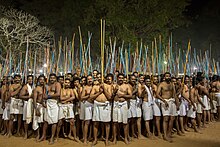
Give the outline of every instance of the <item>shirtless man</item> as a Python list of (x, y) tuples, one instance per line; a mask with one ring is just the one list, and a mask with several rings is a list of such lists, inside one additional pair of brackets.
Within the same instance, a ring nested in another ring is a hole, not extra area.
[(217, 100), (217, 109), (218, 117), (218, 121), (220, 121), (220, 77), (216, 75), (214, 75), (212, 79), (213, 83), (212, 81), (211, 87), (215, 87), (216, 91), (215, 93)]
[[(70, 132), (68, 136), (69, 139), (72, 139), (78, 142), (80, 142), (76, 135), (76, 130), (74, 116), (73, 105), (73, 101), (75, 98), (75, 96), (73, 90), (71, 88), (71, 84), (70, 79), (68, 79), (66, 78), (64, 82), (64, 87), (61, 89), (61, 93), (59, 107), (59, 119), (57, 129), (57, 138), (58, 140), (59, 136), (60, 129), (62, 125), (64, 120), (68, 120), (70, 123)], [(72, 138), (71, 133), (73, 133), (74, 137), (75, 138)]]
[(81, 103), (80, 106), (80, 118), (82, 121), (83, 136), (84, 144), (87, 144), (87, 140), (88, 130), (90, 124), (91, 118), (92, 120), (93, 103), (92, 99), (90, 99), (90, 94), (92, 90), (93, 84), (92, 86), (93, 82), (93, 79), (91, 75), (88, 75), (87, 78), (87, 84), (83, 87), (82, 94), (79, 95), (80, 103)]
[(46, 101), (45, 119), (45, 120), (43, 128), (43, 134), (40, 140), (41, 141), (45, 140), (46, 138), (46, 131), (49, 123), (49, 126), (51, 123), (52, 127), (51, 131), (51, 137), (49, 143), (49, 144), (53, 144), (54, 142), (54, 138), (57, 126), (58, 120), (58, 111), (59, 113), (58, 100), (60, 99), (61, 87), (60, 83), (56, 81), (58, 80), (57, 79), (56, 74), (53, 74), (53, 73), (49, 75), (49, 83), (47, 87), (46, 85), (46, 95), (45, 93), (44, 98)]
[[(160, 101), (156, 96), (157, 89), (159, 81), (158, 76), (153, 76), (152, 89), (154, 102), (153, 107), (153, 113), (155, 121), (154, 124), (155, 122), (158, 134), (158, 136), (161, 140), (162, 139), (162, 135), (160, 129), (161, 112), (160, 109)], [(154, 128), (153, 131), (153, 135), (155, 135), (154, 132), (155, 134), (155, 130)], [(155, 124), (154, 127), (155, 128)]]
[(17, 133), (20, 137), (20, 133), (21, 121), (23, 110), (23, 102), (20, 98), (19, 100), (19, 94), (22, 87), (21, 82), (21, 76), (19, 75), (15, 75), (14, 78), (14, 83), (9, 87), (10, 99), (11, 100), (10, 107), (10, 117), (9, 126), (8, 135), (7, 135), (8, 137), (12, 136), (12, 132), (13, 124), (15, 117), (16, 115), (18, 119), (18, 121)]
[(2, 105), (3, 113), (2, 117), (4, 121), (4, 128), (2, 132), (2, 135), (6, 135), (7, 136), (9, 129), (10, 112), (10, 97), (9, 88), (12, 81), (13, 80), (9, 77), (6, 77), (5, 84), (3, 83), (2, 87), (1, 88), (1, 93)]
[[(152, 138), (152, 134), (150, 130), (150, 121), (153, 120), (153, 103), (154, 105), (153, 96), (153, 92), (151, 86), (151, 79), (149, 75), (148, 74), (145, 78), (145, 85), (142, 85), (142, 86), (139, 90), (140, 95), (142, 95), (143, 101), (142, 107), (143, 111), (143, 116), (145, 123), (146, 130), (147, 134), (147, 137), (151, 139)], [(140, 91), (141, 89), (141, 93)]]
[(173, 122), (177, 113), (177, 106), (179, 105), (178, 100), (177, 96), (176, 98), (176, 93), (175, 88), (172, 82), (171, 81), (171, 74), (168, 72), (167, 71), (164, 75), (164, 81), (159, 84), (156, 95), (163, 103), (162, 104), (163, 124), (164, 136), (164, 140), (171, 142), (172, 142), (171, 136), (171, 132), (173, 127)]
[(33, 86), (33, 75), (28, 75), (27, 78), (27, 84), (23, 86), (23, 88), (21, 89), (19, 97), (23, 100), (24, 104), (23, 109), (23, 121), (25, 121), (24, 124), (24, 139), (27, 139), (28, 135), (28, 124), (31, 122), (27, 119), (32, 119), (27, 117), (28, 115), (31, 116), (33, 115), (31, 114), (27, 114), (30, 113), (31, 113), (32, 110), (27, 110), (28, 106), (27, 108), (28, 102), (30, 103), (28, 104), (32, 106), (33, 98), (32, 100), (33, 96), (32, 94)]
[[(191, 106), (191, 101), (189, 100), (190, 92), (190, 85), (189, 76), (186, 75), (184, 79), (184, 83), (183, 88), (181, 93), (180, 106), (180, 111), (179, 109), (180, 113), (179, 115), (180, 125), (180, 129), (182, 133), (185, 133), (185, 131), (189, 131), (187, 127), (188, 120), (187, 117), (187, 110), (189, 106), (190, 104)], [(185, 124), (184, 121), (184, 116), (185, 118)]]
[(205, 106), (203, 109), (203, 127), (206, 127), (205, 123), (206, 124), (207, 122), (207, 113), (208, 115), (208, 120), (209, 118), (210, 117), (208, 111), (210, 110), (210, 106), (209, 99), (212, 104), (211, 96), (210, 98), (209, 92), (207, 88), (206, 86), (205, 88), (205, 80), (206, 80), (205, 78), (201, 76), (202, 77), (197, 77), (197, 79), (199, 83), (199, 94), (202, 99), (203, 103)]
[(0, 131), (1, 133), (4, 127), (3, 122), (3, 114), (4, 108), (3, 110), (4, 106), (2, 105), (3, 103), (3, 95), (2, 91), (5, 91), (6, 84), (7, 80), (6, 77), (3, 77), (0, 90)]
[(114, 98), (113, 111), (113, 143), (116, 144), (117, 127), (118, 123), (123, 123), (124, 133), (125, 136), (124, 141), (127, 145), (129, 143), (128, 140), (128, 106), (127, 101), (132, 98), (132, 92), (130, 87), (129, 86), (129, 85), (123, 83), (124, 77), (124, 75), (120, 73), (119, 73), (117, 77), (117, 84), (114, 89), (113, 94)]
[[(191, 118), (191, 122), (193, 126), (194, 130), (194, 131), (199, 133), (198, 129), (197, 128), (195, 119), (196, 117), (197, 103), (199, 103), (204, 107), (205, 107), (201, 100), (199, 96), (198, 90), (199, 86), (198, 85), (198, 80), (197, 82), (196, 77), (193, 77), (192, 81), (192, 85), (193, 87), (190, 91), (190, 95), (189, 100), (190, 98), (191, 104), (189, 110), (187, 113), (187, 117)], [(200, 124), (197, 125), (200, 126)]]
[(45, 94), (46, 90), (45, 86), (46, 82), (46, 77), (45, 79), (44, 75), (40, 75), (37, 80), (38, 84), (36, 87), (33, 92), (33, 105), (34, 109), (33, 122), (33, 130), (37, 130), (37, 134), (36, 141), (39, 141), (40, 135), (40, 124), (41, 126), (42, 128), (42, 124), (44, 121), (44, 109), (46, 108), (46, 104), (43, 99), (43, 95)]
[[(134, 75), (130, 75), (129, 80), (129, 84), (128, 84), (132, 92), (132, 97), (129, 101), (128, 117), (129, 122), (129, 126), (131, 126), (131, 131), (132, 131), (131, 133), (133, 138), (137, 138), (136, 134), (135, 133), (135, 128), (137, 121), (137, 104), (138, 88), (137, 79)], [(141, 108), (139, 114), (138, 118), (139, 117), (141, 117)]]
[(106, 137), (105, 144), (108, 145), (109, 145), (108, 139), (109, 139), (110, 126), (111, 116), (111, 105), (112, 93), (113, 89), (112, 86), (113, 76), (112, 74), (108, 74), (106, 77), (106, 85), (104, 82), (103, 84), (99, 82), (99, 84), (93, 86), (92, 90), (90, 94), (90, 99), (94, 100), (93, 119), (93, 126), (94, 138), (93, 145), (96, 145), (97, 143), (97, 139), (99, 124), (100, 122), (104, 123), (106, 132)]

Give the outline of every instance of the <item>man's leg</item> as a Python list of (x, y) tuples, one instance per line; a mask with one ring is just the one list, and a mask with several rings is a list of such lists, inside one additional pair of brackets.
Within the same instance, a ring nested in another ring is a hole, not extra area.
[(57, 141), (59, 137), (60, 130), (63, 124), (63, 119), (60, 119), (58, 122), (56, 136)]
[(207, 116), (207, 111), (205, 109), (203, 112), (203, 127), (206, 128), (206, 124)]
[(168, 139), (168, 126), (169, 116), (163, 116), (163, 126), (164, 136), (164, 140), (169, 141), (171, 141), (169, 137)]
[(98, 132), (99, 122), (98, 121), (94, 121), (93, 124), (93, 130), (94, 136), (94, 140), (92, 144), (92, 145), (96, 145), (97, 144), (97, 140)]
[(158, 134), (158, 136), (161, 140), (162, 138), (162, 134), (160, 128), (161, 130), (160, 125), (161, 116), (155, 116), (156, 122), (156, 126)]
[(43, 124), (43, 129), (42, 136), (39, 141), (39, 142), (42, 141), (46, 140), (46, 133), (48, 125), (49, 124), (45, 121)]
[(18, 121), (17, 132), (18, 136), (21, 136), (20, 130), (22, 122), (22, 115), (20, 114), (17, 115), (18, 120), (16, 121)]
[(151, 134), (150, 129), (149, 120), (147, 120), (146, 119), (145, 124), (147, 135), (148, 138), (152, 138), (152, 132)]
[[(182, 134), (183, 133), (184, 135), (185, 132), (184, 127), (184, 123), (183, 116), (179, 116), (180, 127), (179, 128)], [(178, 120), (177, 119), (177, 121), (178, 121)]]
[(138, 139), (140, 139), (144, 138), (142, 134), (141, 133), (141, 117), (138, 117), (137, 120), (137, 125), (138, 135)]
[(7, 137), (11, 137), (12, 135), (13, 123), (15, 116), (14, 114), (10, 114), (10, 117), (8, 130)]
[(220, 121), (220, 106), (218, 106), (217, 109), (218, 117), (218, 121)]
[(52, 123), (52, 128), (51, 135), (52, 133), (51, 138), (49, 144), (54, 144), (54, 137), (56, 132), (57, 124), (57, 123), (53, 124)]
[(110, 123), (109, 122), (105, 122), (107, 123), (103, 123), (105, 124), (106, 136), (105, 145), (108, 146), (109, 144), (109, 140), (108, 142), (109, 138), (110, 128)]
[[(74, 133), (73, 134), (74, 138), (73, 138), (76, 142), (81, 143), (78, 137), (77, 136), (75, 122), (76, 121), (72, 118), (71, 120), (70, 118), (70, 131)], [(71, 140), (72, 139), (71, 132), (68, 136)]]
[(197, 113), (197, 118), (196, 116), (197, 119), (198, 129), (201, 129), (201, 115), (203, 114)]
[(24, 133), (24, 139), (27, 139), (28, 137), (28, 125), (25, 120), (24, 125), (24, 131), (25, 135)]
[(117, 134), (117, 125), (119, 125), (115, 122), (113, 122), (113, 144), (116, 144), (117, 140), (116, 138)]
[(124, 137), (125, 144), (126, 144), (130, 143), (128, 141), (128, 124), (123, 124), (124, 131), (125, 139)]
[(173, 124), (175, 117), (174, 116), (170, 116), (170, 121), (169, 119), (168, 123), (169, 121), (168, 126), (169, 124), (168, 128), (168, 132), (170, 139), (171, 137), (172, 130), (173, 128)]
[(84, 138), (83, 136), (84, 140), (84, 144), (87, 144), (87, 140), (88, 130), (90, 122), (90, 120), (85, 120), (84, 129)]

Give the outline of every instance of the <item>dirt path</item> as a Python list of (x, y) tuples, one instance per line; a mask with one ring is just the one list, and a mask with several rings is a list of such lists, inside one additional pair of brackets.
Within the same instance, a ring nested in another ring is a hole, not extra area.
[[(118, 141), (117, 145), (111, 145), (111, 147), (130, 147), (128, 146), (137, 147), (146, 147), (144, 146), (153, 147), (220, 147), (220, 122), (216, 122), (209, 125), (206, 129), (202, 130), (203, 134), (199, 134), (192, 132), (187, 132), (185, 136), (181, 136), (174, 135), (174, 139), (173, 137), (174, 142), (173, 143), (169, 143), (159, 139), (155, 140), (143, 139), (145, 140), (136, 140), (132, 141), (129, 145), (125, 145), (122, 141)], [(65, 147), (71, 147), (75, 146), (80, 147), (86, 147), (83, 145), (81, 145), (70, 140), (61, 138), (58, 142), (53, 145), (48, 145), (48, 141), (40, 142), (41, 143), (36, 143), (33, 138), (24, 141), (22, 137), (12, 137), (9, 139), (4, 136), (0, 136), (0, 147), (22, 147), (26, 146), (33, 147), (44, 147), (48, 146)], [(95, 146), (100, 147), (101, 147), (105, 146), (103, 142), (99, 141), (97, 145)], [(89, 147), (91, 146), (91, 143), (89, 143)]]

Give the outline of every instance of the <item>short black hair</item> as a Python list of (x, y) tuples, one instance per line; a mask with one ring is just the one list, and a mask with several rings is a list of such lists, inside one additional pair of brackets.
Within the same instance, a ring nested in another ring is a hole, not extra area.
[(42, 73), (39, 77), (38, 75), (37, 81), (37, 83), (42, 76), (46, 82), (46, 78)]
[(171, 77), (171, 73), (170, 72), (166, 72), (165, 71), (164, 76), (167, 74), (169, 74)]
[(82, 80), (78, 77), (74, 77), (76, 78), (73, 78), (73, 82)]
[(145, 78), (145, 80), (150, 79), (151, 79), (151, 76), (150, 75), (146, 75)]
[(28, 74), (27, 79), (30, 77), (32, 77), (33, 80), (34, 76), (33, 75), (29, 75)]
[(110, 78), (114, 79), (114, 75), (112, 73), (108, 73), (106, 76), (106, 78), (108, 77), (112, 77)]
[(124, 74), (122, 73), (118, 73), (117, 78), (120, 76), (123, 76), (124, 78)]
[(21, 78), (21, 75), (17, 74), (16, 75), (15, 73), (14, 78), (18, 77)]
[(51, 73), (49, 76), (49, 77), (53, 76), (57, 77), (55, 73)]

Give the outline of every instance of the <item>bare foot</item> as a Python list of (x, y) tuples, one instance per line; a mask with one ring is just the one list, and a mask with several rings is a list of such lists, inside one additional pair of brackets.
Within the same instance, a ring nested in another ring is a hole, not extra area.
[(146, 138), (142, 135), (140, 135), (139, 134), (138, 139), (144, 139)]
[(71, 140), (75, 140), (73, 136), (69, 135), (68, 134), (68, 138)]
[(92, 146), (95, 146), (97, 144), (97, 140), (94, 140), (92, 144)]
[(126, 139), (124, 140), (125, 144), (129, 144), (129, 143), (128, 139)]
[(81, 144), (82, 143), (78, 138), (74, 138), (74, 139), (76, 142)]
[(106, 147), (107, 146), (111, 145), (110, 144), (110, 143), (107, 139), (105, 142)]
[(40, 137), (39, 134), (35, 139), (35, 141), (38, 141)]
[(42, 137), (37, 141), (40, 142), (46, 140), (46, 137)]
[(113, 141), (114, 146), (117, 142), (117, 140), (115, 138)]
[(27, 136), (29, 135), (25, 134), (24, 139), (25, 140), (29, 137)]
[(69, 135), (67, 137), (66, 133), (63, 133), (63, 134), (66, 139)]
[(171, 138), (165, 137), (164, 136), (164, 140), (169, 142), (172, 143), (173, 142)]
[(9, 133), (5, 136), (8, 138), (9, 138), (13, 135), (10, 133)]
[(83, 144), (85, 145), (89, 145), (88, 144), (87, 140), (84, 140)]
[(158, 137), (159, 139), (163, 139), (163, 137), (161, 133), (157, 135), (159, 136)]
[(51, 138), (49, 142), (49, 145), (51, 145), (55, 143), (54, 140), (54, 138)]
[(177, 135), (182, 136), (186, 136), (182, 133), (180, 132), (177, 132)]

